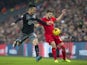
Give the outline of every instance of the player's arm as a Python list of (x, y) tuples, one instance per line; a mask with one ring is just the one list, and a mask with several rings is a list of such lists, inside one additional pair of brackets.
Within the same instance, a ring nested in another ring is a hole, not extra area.
[(58, 21), (60, 21), (66, 13), (66, 9), (64, 9), (63, 8), (62, 13), (58, 18), (55, 19)]
[(15, 22), (11, 23), (11, 26), (17, 25), (15, 24), (22, 20), (22, 18), (18, 18)]
[(17, 23), (23, 19), (24, 18), (19, 18), (14, 22)]
[(49, 24), (45, 22), (38, 18), (32, 18), (30, 19), (35, 20), (42, 25), (47, 25)]
[(37, 22), (38, 22), (43, 25), (47, 25), (47, 23), (43, 21), (42, 20), (37, 18)]

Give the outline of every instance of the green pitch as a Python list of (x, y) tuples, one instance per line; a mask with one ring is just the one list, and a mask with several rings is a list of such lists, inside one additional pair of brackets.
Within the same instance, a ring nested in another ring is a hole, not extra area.
[(36, 63), (35, 58), (27, 57), (14, 57), (4, 56), (0, 56), (0, 65), (87, 65), (87, 60), (71, 60), (71, 62), (70, 63), (64, 62), (61, 60), (59, 60), (59, 63), (54, 63), (54, 60), (51, 58), (43, 58), (41, 61), (37, 62)]

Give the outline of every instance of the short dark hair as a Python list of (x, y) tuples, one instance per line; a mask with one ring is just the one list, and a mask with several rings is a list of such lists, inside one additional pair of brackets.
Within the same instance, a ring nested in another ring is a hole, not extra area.
[(29, 8), (36, 7), (35, 5), (31, 4), (27, 7)]
[(47, 12), (52, 12), (53, 14), (54, 10), (53, 9), (49, 9), (45, 12), (49, 13)]

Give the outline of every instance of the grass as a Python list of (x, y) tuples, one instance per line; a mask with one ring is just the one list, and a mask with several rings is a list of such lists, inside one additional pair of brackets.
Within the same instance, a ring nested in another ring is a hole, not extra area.
[(60, 58), (59, 63), (54, 63), (54, 62), (53, 58), (43, 58), (41, 61), (37, 62), (36, 63), (35, 58), (29, 57), (17, 57), (13, 56), (15, 57), (11, 56), (12, 57), (6, 56), (0, 56), (0, 65), (87, 65), (87, 60), (71, 60), (71, 62), (70, 63), (64, 62), (63, 62)]

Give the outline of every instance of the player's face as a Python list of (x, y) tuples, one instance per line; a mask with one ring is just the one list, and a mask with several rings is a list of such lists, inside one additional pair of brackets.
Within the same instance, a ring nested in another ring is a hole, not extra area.
[(33, 14), (36, 13), (36, 9), (37, 11), (36, 7), (32, 7), (31, 11)]
[(33, 7), (31, 8), (27, 11), (31, 13), (29, 14), (35, 14), (37, 9), (35, 8), (37, 7)]
[(54, 15), (53, 14), (52, 12), (48, 12), (47, 14), (48, 18), (50, 18)]

